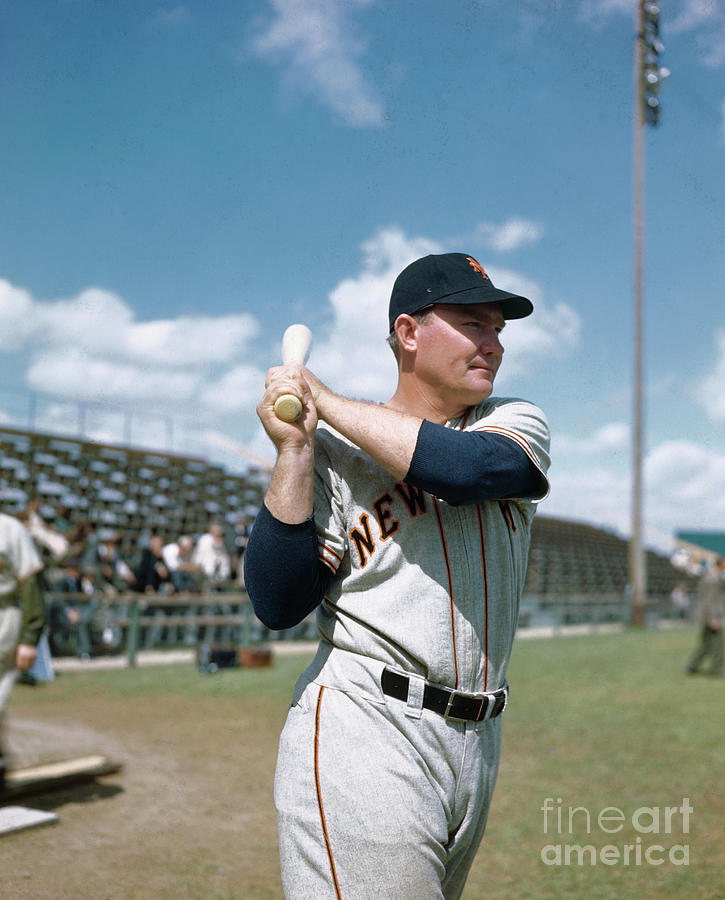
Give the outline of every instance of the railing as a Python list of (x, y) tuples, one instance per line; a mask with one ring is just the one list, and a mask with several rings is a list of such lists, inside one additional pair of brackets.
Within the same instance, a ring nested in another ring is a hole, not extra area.
[[(129, 666), (135, 666), (140, 648), (195, 646), (218, 644), (242, 648), (274, 640), (313, 639), (317, 637), (314, 612), (298, 625), (283, 632), (270, 632), (256, 617), (247, 593), (241, 590), (234, 592), (180, 593), (172, 594), (126, 592), (108, 596), (46, 592), (49, 638), (53, 655), (71, 655), (126, 654)], [(558, 596), (528, 594), (522, 599), (518, 627), (522, 630), (545, 627), (555, 633), (576, 625), (593, 627), (609, 624), (628, 624), (630, 617), (629, 599), (619, 594), (583, 595), (574, 594)], [(648, 597), (646, 624), (655, 627), (661, 620), (687, 620), (687, 613), (674, 607), (669, 596)], [(67, 609), (77, 609), (76, 621), (69, 621)]]
[[(194, 640), (185, 643), (199, 643), (199, 632), (202, 628), (208, 631), (207, 637), (212, 637), (217, 629), (219, 642), (247, 646), (251, 645), (253, 624), (255, 619), (251, 603), (247, 594), (218, 593), (199, 595), (137, 595), (131, 598), (127, 607), (127, 616), (115, 619), (118, 627), (126, 630), (126, 651), (129, 665), (134, 666), (142, 634), (149, 636), (148, 644), (153, 646), (166, 630), (167, 634), (183, 629), (187, 635), (194, 634)], [(175, 608), (187, 612), (181, 613), (169, 612)], [(240, 610), (236, 613), (231, 612), (235, 605)], [(175, 640), (168, 638), (165, 643), (172, 644)]]
[(53, 655), (93, 656), (103, 654), (126, 654), (129, 666), (135, 666), (139, 649), (158, 647), (198, 647), (203, 644), (223, 644), (242, 648), (279, 636), (288, 639), (313, 636), (314, 627), (310, 617), (294, 628), (281, 633), (270, 633), (255, 616), (251, 602), (244, 590), (233, 592), (181, 593), (173, 594), (124, 592), (111, 595), (46, 592), (46, 605), (48, 612), (48, 636)]
[[(527, 594), (522, 598), (519, 617), (519, 628), (549, 627), (556, 631), (566, 626), (579, 625), (596, 626), (610, 624), (629, 624), (631, 616), (631, 605), (628, 595), (621, 593), (582, 594), (570, 593), (555, 596)], [(645, 609), (646, 625), (654, 627), (662, 620), (686, 621), (692, 616), (692, 608), (688, 611), (677, 608), (669, 595), (652, 595), (647, 598)]]

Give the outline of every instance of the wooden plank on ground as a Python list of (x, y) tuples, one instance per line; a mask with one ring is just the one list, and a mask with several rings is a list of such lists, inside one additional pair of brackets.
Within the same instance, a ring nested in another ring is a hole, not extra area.
[(19, 806), (0, 807), (0, 837), (15, 832), (42, 825), (55, 823), (59, 821), (59, 817), (56, 813)]
[(96, 777), (111, 774), (120, 770), (121, 766), (104, 756), (96, 754), (41, 764), (29, 767), (7, 770), (4, 790), (0, 790), (0, 801), (26, 794), (35, 793), (58, 788), (77, 781), (91, 780)]

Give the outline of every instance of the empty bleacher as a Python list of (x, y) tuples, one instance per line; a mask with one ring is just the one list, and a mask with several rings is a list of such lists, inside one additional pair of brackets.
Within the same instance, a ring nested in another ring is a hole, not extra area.
[[(568, 623), (596, 621), (626, 621), (629, 613), (628, 589), (629, 575), (629, 542), (610, 531), (579, 522), (568, 521), (537, 515), (533, 521), (529, 561), (523, 603), (524, 616), (532, 620)], [(649, 549), (646, 553), (648, 607), (666, 616), (671, 594), (676, 584), (684, 582), (693, 593), (696, 580), (674, 567), (668, 558)]]
[(170, 454), (50, 435), (0, 426), (0, 500), (5, 511), (20, 515), (31, 501), (39, 501), (39, 515), (53, 520), (58, 504), (68, 509), (71, 522), (87, 518), (96, 528), (109, 527), (119, 532), (123, 554), (130, 558), (136, 553), (141, 536), (156, 531), (166, 542), (184, 533), (199, 535), (205, 531), (211, 518), (233, 523), (242, 514), (255, 515), (263, 496), (264, 482), (261, 474), (252, 470), (249, 475), (232, 474), (202, 458)]

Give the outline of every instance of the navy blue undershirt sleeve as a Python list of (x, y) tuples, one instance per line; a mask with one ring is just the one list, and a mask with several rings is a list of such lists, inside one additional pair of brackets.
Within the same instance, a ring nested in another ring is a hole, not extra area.
[(470, 504), (489, 499), (540, 497), (546, 492), (546, 479), (521, 447), (514, 441), (501, 435), (483, 431), (459, 431), (424, 420), (419, 431), (416, 447), (405, 481), (454, 505)]
[(314, 519), (310, 518), (299, 524), (287, 524), (276, 519), (263, 504), (251, 532), (244, 558), (245, 585), (256, 615), (264, 625), (273, 630), (282, 630), (292, 627), (300, 622), (320, 604), (332, 577), (330, 570), (319, 561)]

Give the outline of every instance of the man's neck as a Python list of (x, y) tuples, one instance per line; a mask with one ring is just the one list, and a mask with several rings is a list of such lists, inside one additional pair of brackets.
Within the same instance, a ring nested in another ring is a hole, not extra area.
[(384, 405), (392, 409), (422, 418), (437, 424), (444, 424), (463, 415), (467, 407), (447, 404), (432, 391), (428, 390), (418, 382), (411, 382), (401, 377), (394, 395)]

